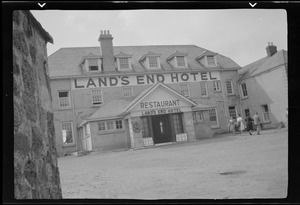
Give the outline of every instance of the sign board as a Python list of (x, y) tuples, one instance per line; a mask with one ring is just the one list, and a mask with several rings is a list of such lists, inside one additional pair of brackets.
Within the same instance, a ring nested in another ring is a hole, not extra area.
[(143, 138), (144, 146), (153, 146), (153, 140), (150, 136), (149, 138)]
[(142, 116), (156, 115), (169, 114), (175, 113), (179, 113), (181, 112), (180, 108), (169, 108), (171, 109), (166, 109), (152, 110), (142, 111)]
[(176, 141), (178, 142), (183, 141), (187, 141), (187, 133), (182, 133), (180, 134), (176, 134)]
[(100, 77), (80, 78), (74, 79), (72, 83), (72, 89), (82, 89), (102, 87), (112, 87), (125, 86), (146, 85), (150, 85), (154, 84), (158, 82), (162, 82), (166, 84), (186, 82), (196, 82), (205, 81), (220, 80), (220, 72), (184, 72), (182, 73), (152, 74), (130, 75), (109, 76), (105, 77)]

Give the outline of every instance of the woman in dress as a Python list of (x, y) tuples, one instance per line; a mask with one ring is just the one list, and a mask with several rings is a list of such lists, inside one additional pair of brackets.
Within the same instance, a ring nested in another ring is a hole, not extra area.
[(243, 121), (243, 120), (240, 114), (238, 114), (237, 122), (238, 126), (240, 132), (243, 133), (243, 131), (245, 128)]

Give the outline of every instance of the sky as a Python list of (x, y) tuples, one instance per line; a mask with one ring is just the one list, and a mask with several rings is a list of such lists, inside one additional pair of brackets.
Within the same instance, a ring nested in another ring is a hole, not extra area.
[(165, 45), (194, 45), (220, 54), (229, 57), (239, 65), (244, 66), (262, 58), (266, 56), (266, 47), (270, 41), (273, 45), (277, 46), (277, 50), (287, 50), (287, 12), (283, 9), (236, 9), (202, 10), (198, 9), (192, 10), (152, 10), (145, 9), (141, 10), (37, 10), (31, 10), (32, 13), (42, 26), (53, 38), (54, 44), (48, 43), (47, 48), (48, 56), (61, 48), (68, 47), (93, 47), (100, 46), (98, 39), (101, 30), (109, 30), (113, 38), (113, 46)]

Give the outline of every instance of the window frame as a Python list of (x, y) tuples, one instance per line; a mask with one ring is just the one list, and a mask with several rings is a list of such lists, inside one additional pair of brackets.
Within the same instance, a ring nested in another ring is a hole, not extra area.
[[(175, 56), (176, 67), (179, 68), (187, 68), (187, 63), (186, 56)], [(181, 58), (183, 59), (183, 65), (179, 65), (178, 61), (179, 63), (178, 59)]]
[[(214, 81), (213, 82), (213, 86), (214, 92), (221, 92), (222, 91), (221, 86), (221, 81), (220, 80), (216, 80)], [(218, 89), (215, 88), (219, 87), (218, 88)], [(216, 85), (217, 83), (217, 87)]]
[[(87, 66), (88, 73), (89, 72), (99, 72), (100, 70), (99, 62), (97, 58), (88, 58), (86, 59), (88, 63)], [(91, 67), (96, 67), (95, 65), (90, 65), (91, 60), (95, 60), (97, 65), (97, 66), (97, 70), (91, 70)]]
[[(247, 87), (245, 82), (241, 82), (243, 83), (240, 83), (240, 88), (242, 99), (248, 98), (248, 94)], [(246, 95), (244, 95), (244, 90), (246, 93)], [(245, 87), (246, 88), (243, 88), (243, 84)]]
[(210, 111), (214, 110), (215, 115), (216, 119), (216, 125), (211, 125), (211, 128), (219, 128), (220, 127), (218, 117), (217, 109), (215, 108), (208, 110), (209, 114), (209, 118), (210, 122), (214, 122), (210, 120), (212, 119), (211, 118)]
[[(58, 105), (59, 109), (70, 109), (71, 107), (71, 94), (70, 90), (61, 90), (57, 91), (58, 93)], [(63, 107), (61, 105), (61, 97), (59, 96), (61, 92), (67, 92), (68, 94), (68, 98), (67, 96), (68, 100), (68, 105)]]
[[(204, 118), (203, 111), (193, 111), (193, 119), (194, 123), (204, 123)], [(199, 118), (196, 117), (199, 116)]]
[[(203, 97), (208, 97), (208, 93), (207, 82), (205, 81), (201, 81), (200, 83), (199, 81), (200, 89), (200, 96)], [(205, 91), (206, 95), (203, 95), (202, 90), (203, 92), (202, 88), (206, 88), (205, 89)], [(203, 86), (204, 84), (204, 87)]]
[[(133, 87), (129, 86), (131, 87), (127, 86), (129, 87), (122, 87), (123, 95), (123, 97), (132, 97), (133, 95)], [(126, 96), (125, 93), (125, 89), (130, 89), (129, 93), (130, 91), (130, 95)]]
[[(132, 70), (131, 62), (131, 58), (129, 57), (125, 57), (126, 56), (122, 57), (117, 57), (117, 66), (119, 71), (128, 71)], [(127, 59), (127, 62), (128, 68), (121, 68), (121, 59)]]
[[(267, 104), (263, 104), (259, 107), (261, 107), (262, 119), (263, 122), (266, 123), (271, 122), (270, 116), (270, 112), (269, 105)], [(268, 110), (269, 111), (265, 112), (264, 107), (265, 106), (266, 106)], [(267, 114), (268, 115), (268, 119), (265, 118), (265, 114)]]
[[(205, 55), (206, 62), (206, 66), (209, 67), (217, 67), (216, 60), (214, 55)], [(209, 60), (208, 60), (211, 56), (213, 59), (213, 63), (214, 61), (213, 65), (209, 64)]]
[[(147, 66), (148, 70), (152, 70), (161, 69), (160, 62), (160, 56), (147, 56), (146, 61)], [(156, 62), (157, 66), (155, 67), (150, 67), (150, 58), (153, 58), (151, 59), (155, 58), (156, 60)]]
[[(230, 119), (231, 116), (235, 118), (236, 120), (237, 118), (237, 113), (236, 106), (232, 105), (233, 106), (228, 106), (227, 110), (228, 108), (228, 116)], [(230, 107), (234, 107), (234, 109), (234, 113), (235, 111), (234, 116), (231, 115), (230, 110), (233, 110), (233, 109), (230, 109)]]
[[(97, 121), (98, 131), (99, 133), (108, 132), (112, 132), (122, 130), (124, 130), (124, 123), (122, 119), (115, 119), (113, 120), (103, 120)], [(100, 127), (101, 129), (101, 130), (99, 129)], [(102, 126), (99, 126), (100, 125)], [(102, 129), (103, 128), (105, 129)]]
[[(225, 84), (227, 95), (233, 95), (236, 93), (234, 91), (233, 80), (227, 80), (226, 79)], [(228, 84), (226, 83), (230, 82), (230, 86), (232, 91), (232, 93), (229, 93), (228, 90), (228, 85), (227, 87)]]
[[(63, 147), (74, 146), (75, 144), (75, 138), (74, 134), (76, 133), (74, 133), (73, 122), (71, 121), (62, 121), (60, 124), (61, 129), (62, 145)], [(64, 124), (69, 124), (71, 129), (72, 138), (72, 142), (68, 143), (64, 143), (63, 134), (63, 129), (64, 125), (63, 127)]]
[[(101, 88), (91, 88), (90, 90), (91, 96), (91, 100), (92, 106), (102, 106), (103, 104), (103, 93)], [(94, 102), (94, 97), (97, 97), (93, 95), (93, 91), (97, 91), (95, 90), (99, 91), (101, 96), (100, 95), (101, 99), (99, 103), (95, 102), (97, 103)]]
[(171, 115), (172, 119), (173, 127), (175, 136), (176, 134), (180, 134), (184, 133), (184, 129), (183, 125), (182, 114), (180, 113), (175, 113)]
[[(191, 96), (190, 93), (189, 84), (187, 83), (180, 83), (180, 94), (188, 98), (192, 97)], [(183, 86), (185, 86), (186, 84), (187, 92), (188, 96), (185, 96), (183, 93), (184, 89), (183, 91)]]

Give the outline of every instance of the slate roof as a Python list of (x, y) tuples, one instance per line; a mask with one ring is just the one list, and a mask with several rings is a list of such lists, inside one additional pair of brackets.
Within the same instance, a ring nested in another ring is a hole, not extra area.
[(243, 67), (238, 71), (239, 75), (239, 81), (243, 80), (247, 78), (252, 77), (258, 74), (262, 73), (266, 71), (284, 64), (287, 64), (287, 51), (285, 50), (279, 50), (281, 51), (277, 51), (276, 53), (269, 57), (267, 56), (254, 62), (247, 65)]
[[(148, 72), (162, 72), (166, 71), (179, 70), (172, 67), (170, 63), (166, 59), (177, 51), (181, 53), (188, 53), (187, 58), (189, 69), (182, 69), (183, 71), (192, 70), (207, 71), (213, 68), (206, 68), (197, 61), (197, 57), (207, 50), (203, 48), (193, 45), (153, 45), (149, 46), (113, 46), (114, 55), (121, 53), (132, 55), (132, 65), (133, 73)], [(96, 55), (100, 55), (100, 46), (96, 47), (80, 47), (62, 48), (57, 51), (49, 56), (48, 60), (49, 68), (49, 73), (50, 77), (75, 76), (83, 75), (82, 74), (80, 63), (83, 57), (91, 53)], [(160, 54), (161, 65), (162, 69), (153, 71), (146, 70), (139, 61), (143, 56), (149, 53), (156, 53)], [(238, 69), (241, 67), (239, 65), (229, 58), (219, 54), (216, 55), (217, 62), (221, 69)]]

